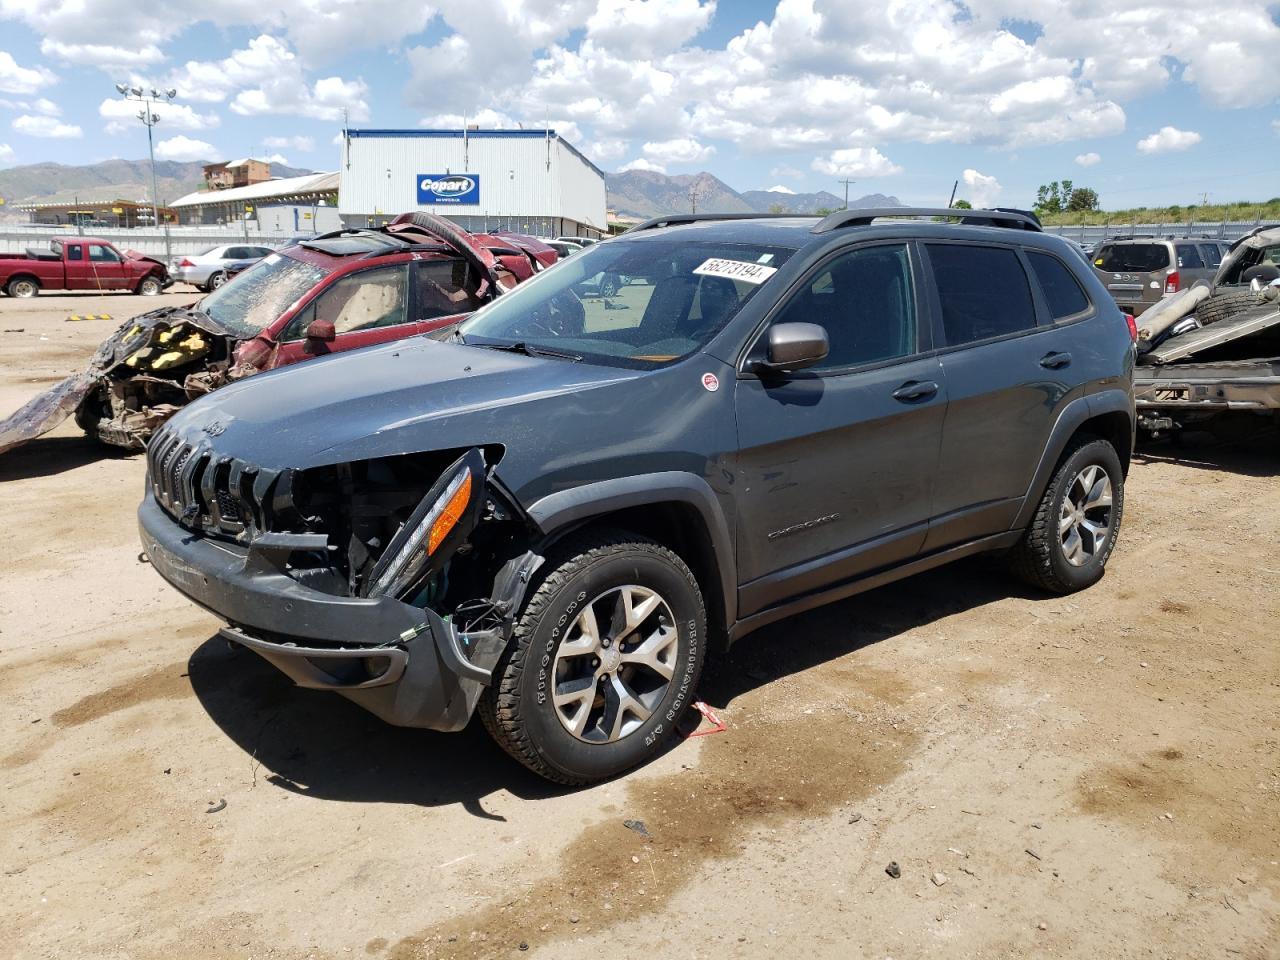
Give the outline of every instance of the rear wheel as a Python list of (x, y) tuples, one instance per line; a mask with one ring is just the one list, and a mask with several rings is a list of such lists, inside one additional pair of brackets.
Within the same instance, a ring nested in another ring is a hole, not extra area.
[(527, 604), (517, 624), (511, 646), (495, 669), (493, 683), (479, 706), (483, 723), (499, 744), (517, 760), (548, 779), (565, 784), (584, 784), (612, 777), (657, 756), (688, 706), (701, 671), (705, 651), (706, 617), (702, 597), (694, 577), (679, 556), (656, 543), (620, 532), (576, 539), (566, 544)]
[(228, 279), (227, 275), (223, 272), (217, 272), (212, 275), (207, 285), (208, 290), (216, 290), (226, 283)]
[(602, 296), (608, 298), (615, 296), (618, 292), (621, 285), (620, 276), (607, 272), (601, 281), (600, 290)]
[(1089, 587), (1103, 577), (1105, 565), (1113, 550), (1123, 516), (1124, 478), (1118, 455), (1109, 441), (1087, 437), (1077, 438), (1068, 449), (1053, 476), (1021, 541), (1012, 552), (1013, 571), (1028, 583), (1053, 593), (1065, 594)]
[(39, 286), (37, 282), (29, 278), (19, 277), (10, 280), (6, 288), (8, 295), (15, 298), (31, 298), (37, 296), (39, 292)]

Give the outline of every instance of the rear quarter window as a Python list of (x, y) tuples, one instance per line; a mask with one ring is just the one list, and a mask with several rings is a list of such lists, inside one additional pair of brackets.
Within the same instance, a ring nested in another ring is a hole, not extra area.
[(1136, 273), (1151, 272), (1167, 269), (1171, 266), (1169, 248), (1162, 244), (1126, 243), (1103, 248), (1095, 260), (1095, 265), (1104, 271)]
[(1036, 320), (1029, 282), (1020, 260), (1012, 249), (962, 244), (926, 244), (941, 307), (946, 343), (953, 346), (1012, 334), (1036, 327)]
[(1028, 259), (1039, 283), (1051, 317), (1056, 321), (1075, 316), (1088, 310), (1091, 302), (1068, 267), (1056, 257), (1043, 253), (1028, 251)]

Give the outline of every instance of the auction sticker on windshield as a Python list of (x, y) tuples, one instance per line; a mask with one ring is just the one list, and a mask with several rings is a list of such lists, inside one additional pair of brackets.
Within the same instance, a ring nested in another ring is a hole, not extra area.
[(710, 258), (691, 272), (698, 275), (721, 277), (757, 285), (762, 283), (777, 272), (777, 268), (760, 265), (760, 264), (720, 258)]

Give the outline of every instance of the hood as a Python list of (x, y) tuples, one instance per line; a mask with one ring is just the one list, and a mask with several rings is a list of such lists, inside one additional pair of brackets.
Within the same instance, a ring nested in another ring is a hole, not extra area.
[(157, 258), (132, 249), (123, 251), (123, 255), (130, 260), (135, 261), (144, 261), (152, 263), (162, 267), (166, 267), (165, 263), (161, 260)]
[(591, 413), (594, 390), (646, 376), (643, 371), (615, 369), (432, 340), (420, 337), (322, 358), (251, 377), (210, 394), (181, 411), (169, 424), (190, 443), (213, 436), (216, 451), (266, 467), (305, 467), (419, 451), (536, 440), (535, 429), (564, 414), (567, 407)]

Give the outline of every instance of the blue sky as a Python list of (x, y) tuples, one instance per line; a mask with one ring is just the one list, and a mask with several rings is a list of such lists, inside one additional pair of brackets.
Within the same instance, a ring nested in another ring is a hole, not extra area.
[(1044, 0), (896, 1), (882, 5), (793, 0), (774, 3), (695, 0), (551, 0), (520, 5), (499, 0), (446, 0), (429, 6), (404, 0), (280, 0), (269, 7), (243, 0), (218, 3), (218, 23), (192, 22), (190, 6), (162, 0), (144, 6), (115, 0), (0, 0), (0, 165), (145, 157), (145, 130), (114, 93), (117, 80), (179, 89), (177, 105), (160, 108), (159, 155), (181, 160), (273, 156), (313, 169), (336, 169), (342, 110), (356, 126), (460, 125), (464, 116), (487, 127), (550, 122), (608, 171), (633, 167), (683, 174), (708, 169), (737, 189), (843, 190), (839, 180), (853, 178), (852, 194), (891, 193), (908, 202), (943, 204), (958, 179), (959, 195), (983, 204), (1028, 205), (1038, 184), (1065, 178), (1096, 188), (1106, 206), (1268, 199), (1280, 194), (1280, 116), (1273, 71), (1280, 45), (1280, 5), (1228, 0), (1210, 9), (1199, 0), (1099, 5)]

